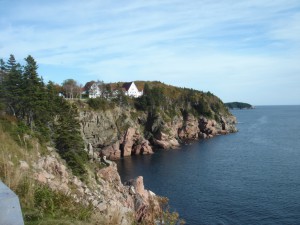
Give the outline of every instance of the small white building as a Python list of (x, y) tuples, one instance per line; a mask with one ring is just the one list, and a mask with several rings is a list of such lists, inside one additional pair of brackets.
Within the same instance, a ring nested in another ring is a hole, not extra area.
[(99, 86), (101, 84), (98, 82), (96, 82), (92, 84), (89, 90), (89, 98), (96, 98), (101, 96), (102, 92)]
[(139, 91), (134, 82), (129, 82), (131, 83), (125, 83), (123, 84), (124, 92), (125, 95), (128, 96), (132, 97), (137, 98), (143, 95), (143, 90), (141, 91)]
[(123, 87), (111, 87), (112, 90), (110, 91), (105, 90), (103, 82), (94, 82), (90, 87), (88, 90), (89, 99), (90, 98), (94, 98), (101, 97), (101, 96), (105, 98), (114, 98), (120, 94), (122, 92), (127, 96), (137, 98), (143, 95), (143, 90), (141, 91), (140, 92), (134, 82), (125, 83), (121, 86)]

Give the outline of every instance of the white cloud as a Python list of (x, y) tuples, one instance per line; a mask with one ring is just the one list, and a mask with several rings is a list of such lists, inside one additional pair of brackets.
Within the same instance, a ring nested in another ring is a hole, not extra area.
[[(272, 90), (278, 86), (274, 80), (287, 83), (288, 79), (281, 77), (291, 75), (290, 82), (299, 81), (294, 75), (300, 72), (299, 66), (296, 59), (300, 57), (300, 22), (299, 1), (293, 0), (238, 1), (230, 0), (216, 2), (206, 0), (200, 1), (159, 0), (147, 1), (130, 0), (117, 2), (105, 1), (38, 1), (3, 1), (0, 11), (0, 47), (1, 57), (7, 57), (11, 52), (19, 58), (24, 58), (28, 54), (32, 54), (41, 66), (47, 65), (47, 68), (64, 66), (76, 68), (80, 71), (84, 71), (81, 82), (97, 78), (112, 81), (141, 79), (148, 80), (160, 80), (171, 83), (196, 88), (207, 90), (214, 90), (222, 96), (227, 98), (231, 93), (234, 98), (232, 89), (239, 90), (244, 98), (249, 93), (238, 87), (246, 87), (252, 85), (259, 89), (268, 88)], [(260, 101), (253, 97), (254, 101)]]

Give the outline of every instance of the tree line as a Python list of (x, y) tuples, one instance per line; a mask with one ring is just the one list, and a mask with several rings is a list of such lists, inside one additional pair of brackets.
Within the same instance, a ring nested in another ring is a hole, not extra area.
[(80, 132), (80, 125), (78, 119), (78, 110), (76, 105), (67, 102), (63, 97), (59, 97), (60, 87), (51, 81), (45, 84), (42, 78), (37, 74), (38, 65), (32, 56), (26, 57), (24, 66), (17, 62), (13, 54), (9, 58), (6, 63), (2, 58), (0, 61), (0, 110), (6, 114), (14, 116), (18, 119), (19, 123), (25, 124), (28, 128), (30, 134), (35, 135), (44, 142), (49, 141), (53, 142), (61, 155), (76, 175), (82, 176), (86, 172), (84, 165), (88, 158), (84, 148), (84, 144)]

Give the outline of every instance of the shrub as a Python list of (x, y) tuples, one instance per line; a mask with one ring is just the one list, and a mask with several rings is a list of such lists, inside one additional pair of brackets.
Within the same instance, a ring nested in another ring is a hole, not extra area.
[(79, 176), (82, 180), (84, 177), (83, 175), (87, 172), (85, 166), (85, 164), (88, 160), (88, 156), (86, 152), (82, 151), (78, 152), (71, 151), (67, 151), (65, 152), (61, 152), (60, 154), (63, 159), (65, 159), (68, 166), (72, 171), (74, 175)]
[(158, 216), (158, 218), (160, 222), (160, 224), (177, 225), (181, 225), (185, 224), (185, 222), (184, 220), (179, 218), (179, 214), (177, 212), (173, 212), (170, 210), (169, 203), (169, 199), (165, 197), (159, 197), (159, 203), (162, 210)]
[(64, 194), (60, 192), (51, 190), (48, 186), (38, 185), (35, 190), (33, 199), (34, 205), (35, 210), (29, 211), (25, 214), (25, 221), (28, 222), (40, 221), (40, 220), (44, 221), (48, 219), (63, 219), (61, 218), (67, 219), (71, 222), (73, 220), (78, 220), (87, 221), (91, 216), (93, 211), (93, 207), (91, 205), (85, 206), (80, 203), (76, 203), (72, 197)]
[(95, 110), (100, 110), (98, 109), (105, 111), (109, 109), (115, 108), (114, 107), (114, 103), (102, 98), (90, 98), (87, 102), (90, 107)]

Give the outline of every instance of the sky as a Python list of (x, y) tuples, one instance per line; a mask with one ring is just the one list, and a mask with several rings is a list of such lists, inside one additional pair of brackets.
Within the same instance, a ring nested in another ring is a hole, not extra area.
[(106, 82), (131, 81), (137, 80), (158, 81), (177, 86), (212, 92), (225, 102), (240, 101), (256, 105), (281, 105), (300, 104), (300, 0), (126, 0), (53, 0), (49, 1), (33, 0), (0, 0), (0, 57), (6, 61), (10, 54), (14, 54), (18, 62), (23, 62), (25, 57), (32, 54), (39, 66), (38, 73), (46, 81), (50, 80), (60, 84), (65, 80), (72, 78), (82, 84), (92, 80), (102, 80)]

